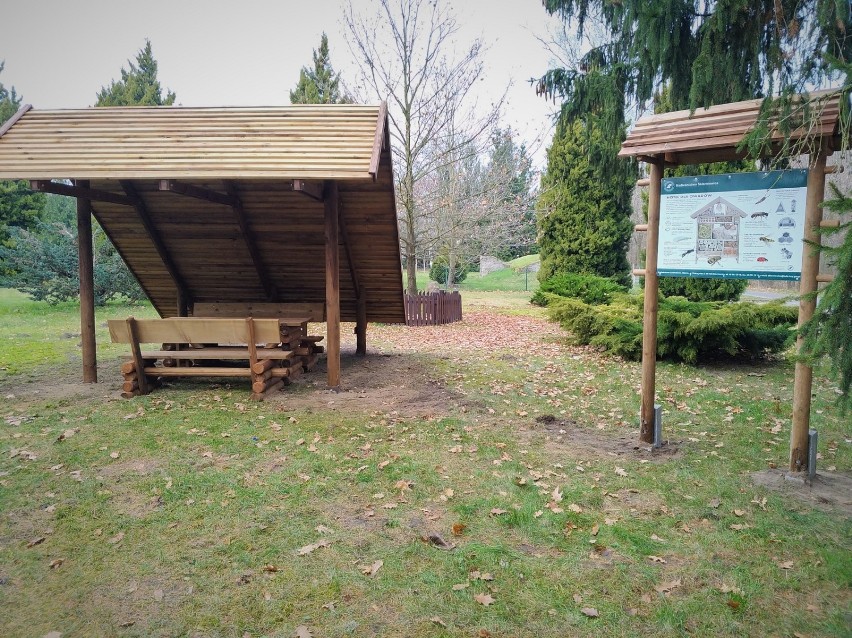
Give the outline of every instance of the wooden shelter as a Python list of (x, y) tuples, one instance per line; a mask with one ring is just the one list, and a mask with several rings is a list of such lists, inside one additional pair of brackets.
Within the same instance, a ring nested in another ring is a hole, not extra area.
[[(738, 148), (745, 136), (753, 130), (759, 119), (762, 100), (751, 100), (715, 106), (691, 112), (687, 110), (644, 117), (638, 121), (623, 143), (619, 157), (634, 157), (650, 165), (650, 177), (639, 184), (649, 186), (648, 224), (635, 227), (639, 231), (647, 231), (646, 268), (633, 273), (645, 277), (642, 362), (642, 394), (640, 416), (640, 440), (652, 443), (655, 414), (655, 374), (657, 337), (658, 285), (657, 263), (658, 259), (661, 189), (664, 168), (682, 165), (736, 160), (746, 157), (746, 151)], [(768, 152), (777, 152), (785, 141), (808, 140), (809, 163), (804, 236), (805, 241), (820, 243), (818, 229), (822, 224), (822, 203), (825, 192), (826, 158), (841, 147), (840, 96), (835, 90), (810, 94), (809, 110), (811, 115), (806, 125), (786, 135), (776, 126), (771, 129)], [(812, 368), (797, 361), (795, 371), (790, 460), (791, 470), (802, 471), (808, 469), (808, 441), (812, 380)], [(817, 300), (803, 296), (817, 290), (819, 281), (831, 281), (830, 277), (819, 274), (819, 255), (810, 250), (804, 250), (800, 286), (799, 327), (812, 318)], [(802, 346), (800, 337), (796, 349)]]
[(162, 317), (192, 315), (195, 307), (226, 308), (244, 316), (257, 304), (303, 304), (307, 310), (323, 303), (324, 314), (311, 320), (328, 322), (328, 384), (339, 386), (340, 321), (356, 321), (359, 353), (364, 353), (367, 321), (401, 323), (405, 321), (397, 224), (386, 106), (347, 105), (309, 105), (257, 108), (120, 107), (41, 111), (26, 105), (0, 129), (0, 179), (29, 179), (33, 189), (78, 198), (84, 381), (96, 381), (92, 284), (91, 211)]

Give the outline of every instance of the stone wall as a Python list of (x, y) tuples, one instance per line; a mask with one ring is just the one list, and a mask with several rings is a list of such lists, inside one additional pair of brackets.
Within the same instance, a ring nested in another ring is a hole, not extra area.
[(508, 267), (507, 263), (493, 256), (484, 255), (480, 257), (480, 276), (484, 276), (496, 271), (504, 269)]

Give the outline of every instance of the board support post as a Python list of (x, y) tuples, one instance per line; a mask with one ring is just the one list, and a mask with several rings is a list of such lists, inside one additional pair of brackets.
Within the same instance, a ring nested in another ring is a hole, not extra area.
[[(820, 256), (818, 250), (814, 245), (819, 245), (820, 237), (818, 232), (822, 218), (822, 206), (825, 190), (825, 174), (827, 154), (821, 147), (811, 159), (808, 175), (803, 238), (805, 244), (802, 255), (802, 268), (799, 292), (799, 304), (798, 325), (799, 329), (813, 317), (816, 306), (816, 298), (811, 294), (817, 292)], [(813, 371), (811, 366), (800, 360), (795, 365), (793, 395), (793, 407), (789, 466), (791, 471), (808, 471), (808, 436), (810, 424), (810, 415)], [(795, 344), (797, 353), (801, 352), (803, 339), (800, 333)]]
[(655, 381), (657, 340), (658, 282), (657, 267), (661, 194), (661, 184), (663, 173), (663, 158), (648, 158), (650, 166), (647, 239), (646, 250), (643, 328), (640, 428), (640, 441), (654, 444), (655, 405)]
[[(91, 212), (91, 203), (88, 199), (78, 198), (76, 208), (78, 239), (78, 257), (82, 358), (82, 377), (84, 383), (97, 383), (97, 368), (95, 322), (94, 277), (94, 263)], [(89, 188), (89, 181), (77, 181), (74, 185), (85, 189)]]
[(338, 388), (340, 383), (340, 314), (339, 247), (339, 202), (338, 185), (336, 181), (326, 182), (324, 203), (325, 223), (325, 262), (326, 296), (327, 352), (328, 388)]

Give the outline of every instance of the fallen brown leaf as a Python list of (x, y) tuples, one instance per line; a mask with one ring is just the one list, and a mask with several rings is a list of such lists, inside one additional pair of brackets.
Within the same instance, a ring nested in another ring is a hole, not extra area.
[(452, 586), (452, 590), (455, 591), (460, 591), (465, 589), (469, 587), (470, 583), (465, 582), (467, 583), (461, 583), (455, 584)]
[(447, 628), (447, 624), (439, 617), (438, 616), (434, 616), (430, 618), (430, 622), (431, 622), (440, 626), (443, 628)]
[(455, 523), (452, 527), (452, 535), (459, 536), (463, 534), (467, 527), (465, 524), (459, 523)]
[(595, 618), (599, 617), (599, 613), (597, 609), (589, 607), (585, 607), (581, 609), (581, 613), (590, 618)]
[(313, 634), (306, 625), (300, 625), (295, 628), (294, 634), (294, 638), (313, 638)]
[(34, 539), (28, 542), (26, 546), (27, 548), (31, 548), (38, 545), (42, 543), (46, 540), (46, 537), (42, 536)]
[(362, 573), (373, 578), (383, 565), (383, 560), (376, 560), (370, 565), (362, 568)]
[(63, 558), (57, 558), (59, 559), (55, 559), (49, 563), (49, 568), (54, 570), (59, 568), (65, 561), (65, 559)]
[(474, 600), (484, 606), (488, 606), (494, 603), (495, 599), (489, 594), (485, 593), (481, 593), (474, 596)]
[(316, 543), (310, 544), (302, 547), (298, 549), (298, 555), (303, 556), (309, 554), (318, 549), (322, 547), (327, 547), (331, 545), (331, 541), (326, 539), (322, 539)]

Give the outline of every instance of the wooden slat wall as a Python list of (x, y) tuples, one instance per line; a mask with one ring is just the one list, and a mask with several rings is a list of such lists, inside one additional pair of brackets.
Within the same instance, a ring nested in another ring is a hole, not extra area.
[[(735, 149), (744, 137), (756, 123), (762, 100), (750, 100), (697, 110), (693, 113), (682, 111), (644, 117), (637, 121), (621, 148), (619, 156), (631, 156), (673, 154), (672, 162), (695, 162), (737, 158), (743, 155)], [(827, 92), (813, 93), (811, 97), (826, 96), (813, 110), (819, 115), (814, 125), (806, 134), (832, 137), (836, 132), (839, 119), (839, 98), (835, 95), (828, 97)], [(791, 139), (799, 139), (806, 132), (801, 131), (792, 133)], [(783, 139), (783, 134), (776, 132), (772, 138), (778, 142)], [(688, 153), (689, 157), (677, 157), (681, 153)], [(708, 156), (702, 160), (702, 153)]]
[[(261, 302), (268, 301), (231, 207), (160, 190), (156, 181), (133, 181), (157, 231), (196, 302)], [(278, 302), (324, 303), (325, 299), (323, 204), (291, 189), (284, 181), (237, 181), (239, 194), (263, 264), (279, 294)], [(367, 296), (367, 315), (370, 322), (401, 323), (405, 321), (400, 257), (389, 149), (383, 151), (377, 179), (340, 182), (342, 214), (349, 232), (352, 256)], [(177, 315), (177, 290), (133, 208), (99, 201), (93, 205), (99, 219), (162, 316)], [(341, 320), (356, 321), (357, 303), (345, 250), (340, 246)], [(92, 188), (120, 193), (116, 181), (92, 181)], [(195, 185), (225, 193), (221, 180), (191, 181)]]
[(136, 107), (69, 110), (29, 110), (0, 140), (0, 179), (183, 179), (348, 179), (371, 178), (370, 168), (380, 107), (359, 105), (305, 105), (270, 108), (218, 108)]

